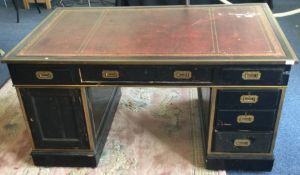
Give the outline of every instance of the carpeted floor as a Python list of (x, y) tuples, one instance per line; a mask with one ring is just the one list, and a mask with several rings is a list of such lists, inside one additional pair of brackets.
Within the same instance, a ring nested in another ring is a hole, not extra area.
[(196, 89), (178, 88), (122, 88), (122, 97), (119, 105), (103, 152), (100, 159), (100, 162), (97, 168), (45, 168), (33, 166), (30, 156), (31, 142), (26, 132), (21, 112), (15, 90), (12, 85), (10, 80), (0, 91), (0, 131), (0, 174), (7, 175), (18, 174), (23, 175), (49, 174), (53, 175), (72, 174), (87, 174), (91, 175), (98, 174), (109, 174), (113, 175), (118, 174), (154, 175), (158, 174), (187, 175), (225, 175), (225, 171), (210, 171), (205, 169), (202, 153), (202, 143), (200, 137), (200, 129), (198, 113), (195, 109), (197, 109), (197, 94)]
[[(8, 8), (5, 8), (3, 4), (0, 4), (0, 48), (4, 50), (6, 53), (10, 50), (30, 32), (31, 32), (34, 27), (51, 12), (51, 10), (41, 9), (42, 13), (40, 15), (34, 7), (29, 10), (20, 9), (20, 23), (16, 23), (16, 14), (14, 9), (11, 3), (11, 1), (7, 1), (8, 5)], [(5, 81), (9, 78), (9, 75), (7, 67), (5, 64), (0, 63), (0, 87), (2, 86)], [(0, 0), (0, 3), (4, 3), (2, 2), (4, 1)], [(1, 56), (0, 59), (1, 61)]]

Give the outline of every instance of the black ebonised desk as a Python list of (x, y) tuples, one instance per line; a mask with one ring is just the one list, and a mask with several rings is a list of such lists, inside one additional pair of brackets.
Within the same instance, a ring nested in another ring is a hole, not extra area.
[(199, 106), (202, 112), (201, 116), (206, 163), (208, 169), (228, 169), (271, 170), (274, 162), (273, 152), (285, 91), (287, 87), (291, 66), (297, 61), (296, 57), (278, 24), (266, 4), (248, 4), (250, 5), (216, 6), (192, 6), (121, 8), (58, 8), (50, 15), (2, 60), (8, 65), (13, 83), (17, 90), (25, 119), (33, 141), (32, 157), (35, 164), (45, 166), (96, 166), (108, 133), (121, 94), (119, 86), (180, 86), (199, 87)]

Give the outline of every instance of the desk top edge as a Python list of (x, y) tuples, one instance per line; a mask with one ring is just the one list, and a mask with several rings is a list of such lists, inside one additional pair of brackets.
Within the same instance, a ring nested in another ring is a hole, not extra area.
[[(82, 64), (287, 64), (291, 65), (299, 62), (298, 61), (297, 57), (282, 31), (278, 23), (271, 13), (272, 13), (268, 6), (264, 3), (251, 3), (250, 6), (257, 6), (262, 8), (272, 27), (275, 31), (277, 39), (278, 39), (283, 50), (284, 50), (285, 56), (279, 56), (275, 57), (269, 56), (263, 56), (263, 59), (259, 59), (250, 55), (242, 56), (223, 55), (207, 56), (201, 56), (201, 59), (196, 59), (200, 56), (186, 55), (182, 55), (178, 56), (174, 55), (167, 56), (163, 55), (152, 55), (123, 57), (125, 56), (102, 56), (92, 57), (86, 56), (82, 57), (78, 56), (73, 57), (63, 56), (65, 57), (59, 56), (18, 56), (17, 54), (32, 36), (34, 32), (38, 31), (56, 12), (61, 11), (75, 10), (88, 9), (83, 7), (69, 8), (57, 8), (49, 15), (29, 34), (13, 49), (3, 58), (1, 62), (11, 64)], [(179, 6), (153, 6), (131, 7), (95, 7), (91, 9), (110, 9), (114, 10), (119, 9), (148, 9), (157, 8), (161, 9), (166, 8), (187, 8), (184, 6)], [(227, 5), (193, 5), (188, 7), (189, 8), (221, 7), (225, 7)], [(249, 6), (249, 4), (235, 4), (231, 6)]]

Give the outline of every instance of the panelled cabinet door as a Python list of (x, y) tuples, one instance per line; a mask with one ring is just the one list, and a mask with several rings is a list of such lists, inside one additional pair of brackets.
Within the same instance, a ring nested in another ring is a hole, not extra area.
[(28, 88), (22, 88), (20, 91), (23, 100), (24, 106), (34, 141), (35, 147), (38, 148), (68, 149), (77, 148), (83, 149), (89, 147), (84, 117), (84, 113), (79, 89), (59, 89), (37, 88), (32, 89)]

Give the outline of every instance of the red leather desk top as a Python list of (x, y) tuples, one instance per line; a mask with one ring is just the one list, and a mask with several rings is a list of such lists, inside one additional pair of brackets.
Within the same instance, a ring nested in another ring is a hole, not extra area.
[(286, 54), (274, 30), (274, 26), (270, 22), (270, 17), (266, 14), (264, 6), (258, 5), (251, 5), (249, 6), (202, 6), (186, 7), (182, 6), (176, 7), (122, 8), (82, 8), (58, 9), (24, 41), (22, 45), (17, 48), (15, 52), (16, 59), (32, 58), (35, 59), (47, 57), (47, 61), (51, 61), (52, 57), (56, 60), (66, 61), (80, 58), (81, 61), (88, 60), (92, 57), (99, 60), (101, 63), (101, 58), (109, 59), (113, 60), (115, 58), (120, 61), (123, 59), (133, 58), (137, 61), (142, 61), (148, 58), (155, 58), (155, 60), (177, 57), (181, 57), (192, 58), (197, 60), (222, 57), (231, 59), (235, 57), (240, 59), (253, 58), (258, 59), (271, 58), (286, 59)]

